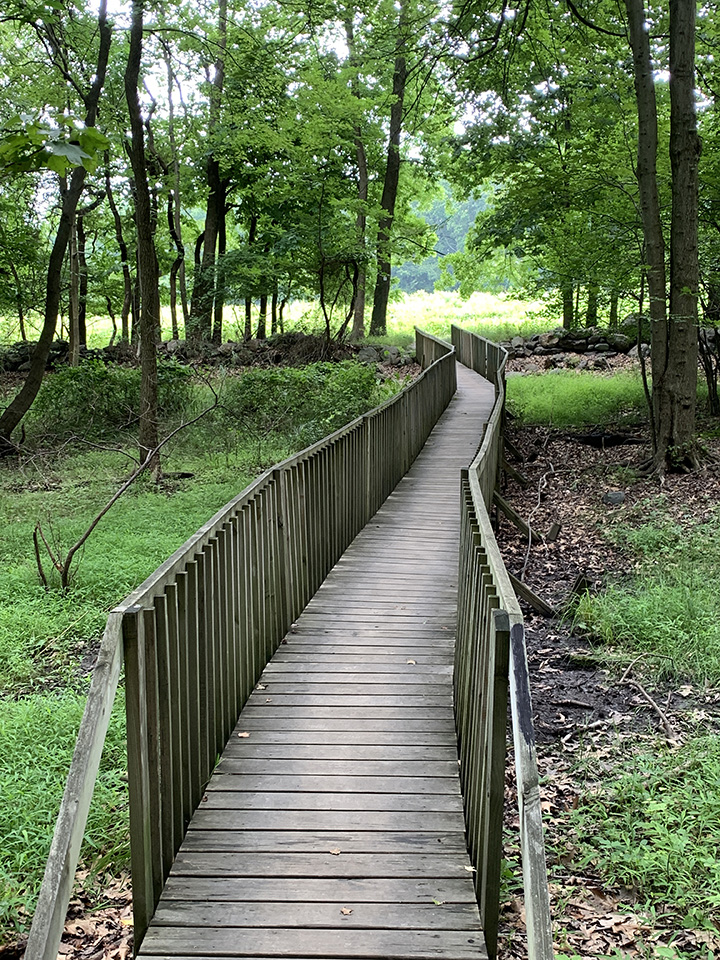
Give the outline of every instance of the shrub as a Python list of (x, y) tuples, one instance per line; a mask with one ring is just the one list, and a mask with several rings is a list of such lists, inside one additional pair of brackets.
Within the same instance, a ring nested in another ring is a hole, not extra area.
[[(29, 422), (34, 433), (59, 439), (74, 435), (90, 438), (104, 438), (130, 426), (137, 420), (140, 385), (140, 373), (138, 369), (107, 365), (98, 360), (88, 360), (75, 367), (61, 369), (46, 378), (31, 411)], [(192, 371), (174, 361), (158, 364), (158, 397), (160, 416), (170, 418), (180, 415), (191, 406), (193, 394)]]
[(222, 418), (239, 424), (254, 434), (285, 434), (288, 438), (311, 444), (371, 408), (376, 398), (376, 383), (373, 371), (364, 365), (351, 361), (344, 361), (337, 364), (322, 362), (300, 368), (254, 369), (226, 382), (222, 403)]

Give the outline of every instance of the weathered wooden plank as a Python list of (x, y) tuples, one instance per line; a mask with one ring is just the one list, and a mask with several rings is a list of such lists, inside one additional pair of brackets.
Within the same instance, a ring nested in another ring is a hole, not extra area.
[(463, 931), (411, 930), (393, 931), (344, 928), (340, 930), (293, 930), (266, 928), (246, 928), (241, 937), (233, 928), (207, 928), (204, 932), (157, 926), (147, 938), (144, 955), (176, 957), (279, 957), (330, 958), (337, 957), (360, 958), (367, 960), (481, 960), (487, 956), (481, 935)]
[(412, 742), (420, 742), (419, 737), (425, 733), (439, 733), (454, 737), (454, 718), (449, 717), (444, 720), (430, 719), (425, 715), (418, 717), (381, 718), (369, 717), (362, 712), (351, 718), (337, 716), (337, 712), (325, 718), (307, 717), (279, 717), (256, 711), (252, 717), (244, 711), (235, 730), (241, 732), (260, 730), (314, 732), (360, 732), (373, 734), (382, 732), (406, 734)]
[(478, 930), (479, 920), (476, 904), (435, 903), (409, 904), (344, 903), (286, 902), (282, 904), (255, 902), (209, 903), (201, 901), (168, 901), (160, 904), (153, 923), (161, 926), (228, 927), (276, 927), (325, 928), (342, 925), (342, 928), (385, 929), (391, 926), (395, 929)]
[(370, 810), (393, 811), (399, 808), (409, 811), (463, 812), (459, 794), (413, 794), (337, 793), (260, 792), (226, 791), (214, 788), (211, 783), (203, 799), (203, 809), (337, 810), (354, 811)]
[[(271, 791), (350, 792), (394, 793), (400, 794), (421, 792), (425, 794), (434, 793), (459, 794), (459, 784), (456, 777), (435, 777), (425, 778), (397, 776), (393, 777), (349, 776), (326, 777), (291, 775), (280, 776), (247, 774), (241, 778), (233, 774), (218, 772), (208, 787), (225, 790)], [(195, 816), (199, 816), (202, 810), (201, 806)], [(191, 821), (190, 828), (196, 825)]]
[(457, 878), (465, 879), (466, 873), (462, 858), (440, 854), (361, 854), (341, 853), (336, 855), (326, 852), (309, 854), (291, 853), (178, 853), (172, 873), (177, 877), (232, 878), (262, 877), (305, 878), (333, 879), (338, 878), (369, 879), (374, 878), (436, 879)]
[(392, 706), (375, 705), (370, 712), (367, 705), (330, 704), (326, 705), (281, 704), (272, 701), (268, 703), (248, 703), (243, 713), (247, 720), (263, 717), (272, 717), (301, 720), (306, 718), (311, 719), (336, 720), (342, 719), (371, 720), (415, 719), (424, 720), (430, 725), (433, 721), (449, 719), (452, 714), (452, 707), (438, 706)]
[(475, 899), (473, 887), (465, 879), (441, 878), (381, 878), (365, 879), (341, 878), (331, 879), (266, 877), (242, 878), (193, 878), (177, 876), (173, 872), (168, 880), (164, 894), (165, 900), (250, 901), (266, 901), (285, 902), (310, 900), (319, 902), (352, 899), (359, 901), (380, 903), (389, 902), (427, 903), (436, 900), (460, 903), (473, 903)]
[(291, 830), (250, 830), (236, 829), (231, 831), (205, 830), (193, 830), (187, 833), (181, 849), (185, 852), (221, 851), (226, 852), (322, 852), (336, 848), (347, 853), (367, 853), (424, 852), (433, 853), (440, 850), (466, 856), (465, 830), (405, 832), (392, 831), (348, 830), (295, 831)]
[[(254, 810), (244, 811), (240, 814), (233, 810), (210, 810), (202, 803), (191, 823), (191, 829), (217, 830), (244, 829), (251, 830), (260, 829), (275, 830), (286, 829), (315, 831), (322, 830), (341, 830), (347, 827), (350, 819), (365, 830), (435, 831), (440, 832), (461, 828), (461, 821), (453, 813), (428, 811), (364, 811), (361, 817), (357, 816), (350, 818), (345, 811), (302, 810), (292, 811)], [(340, 785), (331, 785), (333, 793), (341, 790)], [(320, 786), (316, 783), (314, 789), (319, 790)]]
[(451, 764), (453, 768), (457, 765), (457, 750), (455, 744), (451, 743), (444, 746), (385, 745), (362, 745), (318, 744), (312, 745), (256, 743), (253, 738), (239, 738), (230, 741), (224, 753), (225, 757), (237, 759), (241, 758), (267, 761), (280, 760), (344, 761), (359, 762), (380, 760), (402, 765), (409, 761), (443, 761)]
[(266, 729), (261, 726), (256, 726), (251, 730), (238, 730), (235, 736), (242, 740), (247, 739), (256, 744), (281, 745), (288, 746), (291, 750), (293, 745), (370, 745), (375, 746), (390, 745), (401, 746), (411, 741), (415, 746), (444, 747), (456, 751), (456, 743), (449, 729), (445, 732), (425, 731), (421, 733), (413, 732), (350, 730), (322, 730), (316, 731), (300, 729), (284, 730)]
[[(316, 697), (347, 697), (366, 696), (401, 699), (405, 702), (406, 697), (422, 697), (425, 702), (432, 702), (439, 697), (442, 702), (446, 702), (449, 695), (449, 685), (429, 682), (427, 678), (404, 674), (396, 678), (391, 675), (366, 675), (356, 672), (353, 676), (327, 677), (320, 676), (305, 680), (276, 679), (267, 675), (262, 680), (263, 690), (258, 692), (259, 697), (289, 696)], [(413, 701), (409, 699), (408, 703), (412, 705)]]

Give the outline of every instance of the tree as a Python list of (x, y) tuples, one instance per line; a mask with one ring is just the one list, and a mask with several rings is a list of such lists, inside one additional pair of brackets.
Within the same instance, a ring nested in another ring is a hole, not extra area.
[[(10, 169), (25, 170), (45, 166), (62, 175), (69, 166), (71, 171), (66, 187), (61, 193), (61, 209), (60, 220), (48, 262), (43, 327), (31, 360), (31, 366), (23, 386), (0, 416), (0, 452), (14, 449), (11, 436), (31, 406), (40, 388), (56, 328), (61, 295), (61, 279), (63, 264), (70, 239), (75, 214), (83, 189), (88, 167), (93, 167), (95, 154), (106, 147), (105, 138), (95, 131), (99, 102), (105, 79), (113, 31), (107, 20), (107, 0), (100, 0), (97, 22), (98, 47), (94, 76), (89, 88), (84, 89), (73, 77), (73, 87), (81, 98), (85, 110), (83, 130), (79, 133), (72, 128), (71, 139), (66, 141), (36, 122), (24, 129), (13, 131), (0, 147), (0, 157)], [(56, 8), (46, 21), (37, 21), (34, 26), (44, 39), (52, 53), (54, 66), (64, 75), (69, 72), (56, 38), (56, 30), (62, 15)]]
[(653, 469), (659, 472), (698, 464), (694, 442), (697, 371), (698, 226), (698, 163), (700, 152), (695, 106), (695, 4), (689, 0), (670, 0), (670, 131), (669, 146), (672, 174), (672, 205), (670, 243), (670, 294), (668, 311), (665, 266), (665, 246), (657, 183), (658, 117), (648, 23), (643, 0), (626, 0), (630, 41), (632, 50), (638, 118), (638, 155), (637, 170), (645, 243), (651, 334)]
[[(141, 297), (140, 334), (141, 386), (140, 392), (139, 435), (140, 459), (143, 463), (150, 454), (158, 449), (158, 385), (156, 344), (160, 325), (159, 269), (154, 239), (153, 223), (145, 153), (144, 129), (138, 93), (144, 26), (143, 22), (144, 8), (143, 0), (133, 0), (128, 58), (124, 81), (131, 131), (129, 151), (135, 185), (135, 214)], [(150, 468), (156, 475), (160, 470), (159, 456), (156, 452)]]

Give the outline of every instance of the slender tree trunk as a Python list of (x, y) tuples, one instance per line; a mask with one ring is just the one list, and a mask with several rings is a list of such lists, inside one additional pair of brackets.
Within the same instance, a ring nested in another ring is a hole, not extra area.
[(405, 50), (407, 39), (407, 15), (404, 0), (401, 1), (397, 35), (396, 54), (393, 77), (393, 100), (390, 116), (390, 132), (385, 174), (381, 203), (382, 214), (378, 224), (377, 245), (377, 273), (370, 330), (371, 335), (384, 335), (387, 327), (387, 310), (391, 281), (391, 234), (398, 189), (401, 157), (400, 150), (404, 97), (407, 78), (407, 68)]
[[(180, 162), (175, 135), (173, 86), (174, 80), (171, 52), (169, 46), (163, 44), (167, 75), (168, 115), (168, 134), (172, 159), (173, 183), (168, 200), (172, 199), (172, 225), (170, 232), (177, 250), (177, 256), (171, 268), (170, 280), (171, 300), (171, 310), (173, 318), (173, 336), (178, 339), (179, 333), (177, 318), (177, 294), (179, 289), (183, 318), (183, 324), (187, 332), (189, 317), (189, 311), (187, 295), (184, 245), (182, 239), (181, 205), (180, 200)], [(170, 208), (167, 215), (170, 219)]]
[(133, 298), (133, 288), (128, 256), (128, 249), (124, 238), (122, 222), (114, 197), (111, 182), (109, 159), (109, 153), (105, 151), (105, 186), (106, 194), (113, 219), (116, 239), (120, 253), (124, 292), (121, 314), (121, 339), (126, 342), (130, 342), (130, 333), (128, 319), (131, 311)]
[(278, 284), (276, 280), (273, 287), (271, 303), (271, 335), (274, 336), (278, 333), (278, 309), (279, 295)]
[(261, 293), (259, 304), (257, 333), (256, 336), (258, 340), (265, 340), (267, 337), (267, 310), (268, 298), (267, 293)]
[(69, 327), (69, 356), (68, 361), (70, 366), (74, 367), (79, 364), (79, 350), (80, 346), (79, 335), (79, 276), (78, 253), (77, 224), (77, 215), (74, 215), (71, 226), (69, 248), (69, 276), (70, 274), (68, 313)]
[(597, 325), (598, 315), (598, 288), (596, 284), (591, 283), (588, 288), (588, 298), (586, 316), (586, 327), (593, 327)]
[(619, 296), (617, 290), (612, 290), (610, 297), (610, 304), (609, 325), (610, 329), (616, 329), (618, 325), (618, 310)]
[[(83, 167), (77, 167), (72, 172), (67, 189), (62, 198), (60, 220), (48, 263), (43, 327), (31, 361), (31, 366), (23, 386), (0, 416), (0, 450), (12, 450), (11, 435), (30, 408), (40, 388), (56, 328), (61, 298), (61, 284), (62, 268), (70, 237), (71, 224), (83, 189), (86, 172)], [(100, 0), (98, 19), (99, 46), (97, 62), (91, 87), (84, 99), (86, 126), (95, 126), (99, 99), (104, 84), (113, 31), (107, 22), (107, 0)]]
[[(225, 199), (225, 186), (220, 175), (220, 163), (215, 153), (211, 152), (208, 158), (206, 172), (209, 191), (206, 209), (202, 262), (193, 279), (193, 290), (189, 322), (189, 339), (197, 342), (211, 339), (216, 280), (216, 248), (221, 219), (224, 215)], [(227, 0), (219, 0), (218, 17), (219, 41), (217, 45), (218, 55), (214, 66), (215, 72), (211, 89), (208, 134), (212, 137), (218, 124), (223, 93), (227, 36)]]
[(80, 348), (87, 347), (87, 309), (88, 287), (88, 274), (86, 254), (87, 239), (84, 224), (84, 215), (80, 214), (77, 218), (78, 266), (79, 281), (78, 314), (78, 328)]
[[(252, 296), (245, 296), (245, 319), (244, 338), (246, 341), (252, 339)], [(247, 243), (249, 248), (254, 244), (257, 231), (258, 220), (257, 215), (252, 214), (249, 222)]]
[(563, 304), (563, 329), (571, 329), (574, 324), (574, 293), (572, 285), (563, 288), (562, 292)]
[[(143, 37), (143, 0), (133, 0), (130, 34), (130, 46), (124, 80), (131, 127), (130, 158), (135, 184), (135, 213), (141, 298), (140, 325), (140, 347), (141, 377), (139, 431), (139, 450), (141, 461), (158, 446), (157, 369), (156, 337), (160, 318), (159, 269), (154, 239), (152, 205), (146, 166), (144, 132), (138, 93)], [(159, 455), (150, 466), (151, 472), (158, 476), (160, 468)]]
[(10, 260), (9, 266), (15, 285), (15, 294), (16, 304), (21, 340), (27, 342), (27, 335), (25, 325), (23, 289), (23, 285), (15, 264)]
[(226, 199), (227, 181), (221, 181), (221, 202), (218, 235), (218, 257), (216, 267), (216, 273), (214, 311), (212, 337), (213, 343), (220, 344), (223, 338), (223, 313), (225, 301), (225, 272), (224, 259), (227, 247), (227, 210)]
[[(359, 205), (356, 221), (357, 244), (359, 249), (357, 282), (353, 310), (353, 320), (350, 339), (356, 341), (363, 338), (365, 334), (366, 276), (366, 227), (367, 223), (366, 208), (368, 197), (369, 178), (367, 160), (361, 127), (358, 123), (354, 129), (355, 150), (358, 173), (357, 188)], [(345, 21), (345, 29), (351, 67), (353, 71), (351, 79), (351, 88), (354, 96), (359, 99), (361, 95), (357, 74), (357, 60), (352, 13), (348, 12)]]

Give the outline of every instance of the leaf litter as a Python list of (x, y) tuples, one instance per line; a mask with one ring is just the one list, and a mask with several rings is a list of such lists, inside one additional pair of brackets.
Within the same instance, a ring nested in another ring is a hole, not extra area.
[[(653, 656), (638, 656), (621, 675), (594, 646), (584, 630), (574, 630), (570, 620), (546, 620), (523, 603), (534, 712), (556, 952), (566, 958), (698, 957), (707, 960), (720, 955), (719, 915), (709, 929), (683, 929), (683, 911), (670, 902), (644, 907), (638, 890), (609, 884), (591, 862), (585, 866), (574, 848), (571, 818), (589, 787), (578, 774), (579, 764), (591, 758), (611, 777), (629, 751), (667, 747), (680, 751), (683, 738), (702, 722), (705, 732), (720, 734), (720, 694), (683, 683), (645, 679)], [(559, 522), (561, 530), (555, 541), (528, 545), (526, 538), (506, 519), (500, 516), (497, 538), (508, 568), (546, 601), (563, 610), (577, 585), (590, 590), (603, 588), (609, 577), (633, 571), (635, 559), (607, 540), (601, 531), (614, 509), (601, 498), (615, 484), (628, 451), (620, 447), (600, 451), (547, 428), (515, 428), (513, 440), (527, 458), (519, 467), (530, 482), (527, 488), (510, 479), (503, 494), (531, 527), (543, 533)], [(683, 525), (710, 517), (720, 501), (720, 478), (713, 473), (666, 477), (661, 486), (657, 480), (636, 480), (627, 485), (621, 510), (630, 522), (646, 522), (656, 497), (673, 520)], [(513, 876), (500, 915), (499, 957), (508, 960), (528, 957), (519, 857), (517, 795), (511, 755), (506, 774), (504, 855)], [(678, 739), (669, 739), (663, 717)]]

